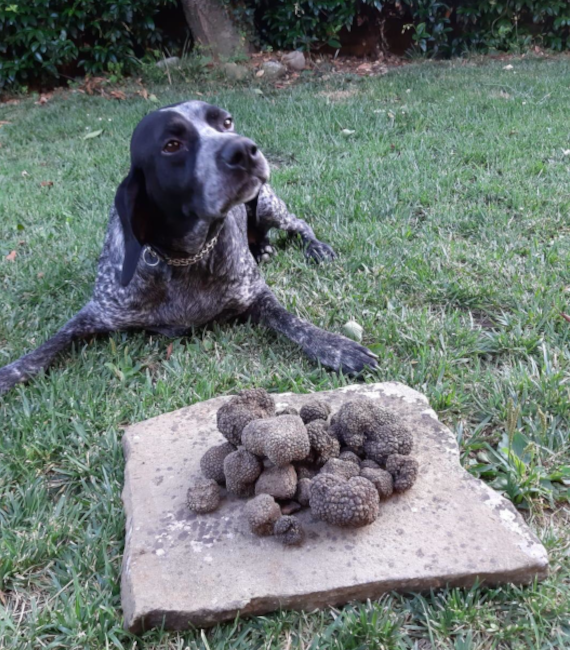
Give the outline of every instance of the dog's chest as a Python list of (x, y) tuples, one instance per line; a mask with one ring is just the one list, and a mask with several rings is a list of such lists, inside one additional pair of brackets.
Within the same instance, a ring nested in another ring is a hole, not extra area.
[(186, 327), (194, 326), (240, 314), (250, 306), (263, 283), (256, 264), (249, 250), (247, 239), (245, 213), (237, 208), (228, 217), (218, 242), (211, 255), (197, 266), (180, 269), (171, 267), (164, 272), (168, 275), (164, 283), (165, 294), (155, 308), (157, 319), (162, 320), (165, 324)]

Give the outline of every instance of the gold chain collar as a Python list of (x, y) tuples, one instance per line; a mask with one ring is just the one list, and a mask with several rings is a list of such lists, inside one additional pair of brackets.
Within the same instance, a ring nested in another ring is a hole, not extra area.
[[(221, 231), (210, 240), (199, 253), (187, 258), (171, 258), (159, 254), (150, 246), (145, 246), (143, 253), (143, 261), (149, 266), (153, 267), (158, 265), (161, 261), (171, 266), (184, 267), (190, 266), (205, 258), (212, 250), (216, 244), (220, 235)], [(152, 261), (147, 258), (147, 254), (151, 257)]]

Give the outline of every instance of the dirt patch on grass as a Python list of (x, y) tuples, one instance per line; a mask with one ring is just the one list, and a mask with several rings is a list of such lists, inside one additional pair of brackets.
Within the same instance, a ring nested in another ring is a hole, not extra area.
[(339, 90), (323, 90), (316, 94), (319, 96), (327, 98), (330, 102), (341, 102), (346, 101), (358, 94), (358, 90), (355, 88), (351, 89)]

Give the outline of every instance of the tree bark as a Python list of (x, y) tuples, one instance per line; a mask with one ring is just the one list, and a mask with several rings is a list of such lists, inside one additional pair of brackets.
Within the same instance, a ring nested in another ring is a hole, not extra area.
[(230, 57), (240, 52), (248, 51), (248, 44), (240, 34), (238, 29), (228, 14), (222, 0), (181, 0), (186, 19), (195, 41), (210, 51), (217, 57)]

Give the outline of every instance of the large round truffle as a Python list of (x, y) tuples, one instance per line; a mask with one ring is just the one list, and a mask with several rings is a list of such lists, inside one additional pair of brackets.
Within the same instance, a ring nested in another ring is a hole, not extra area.
[(386, 464), (386, 470), (392, 475), (394, 482), (394, 490), (397, 492), (402, 492), (411, 488), (416, 480), (419, 466), (417, 461), (411, 456), (395, 454), (388, 457)]
[(267, 494), (260, 494), (246, 503), (245, 510), (245, 514), (251, 530), (255, 535), (264, 536), (272, 535), (275, 522), (281, 517), (281, 511), (278, 504), (275, 501), (273, 497)]
[(261, 473), (262, 469), (262, 463), (259, 458), (241, 446), (235, 451), (227, 455), (224, 461), (224, 473), (226, 480), (226, 487), (229, 492), (240, 497), (252, 496), (254, 489), (254, 484)]
[(325, 402), (318, 400), (313, 400), (306, 403), (301, 409), (299, 414), (304, 423), (307, 424), (315, 420), (321, 420), (325, 421), (327, 420), (331, 410), (329, 405)]
[(305, 534), (299, 520), (294, 516), (283, 516), (275, 523), (273, 531), (274, 535), (286, 546), (299, 545), (304, 541)]
[(241, 445), (241, 434), (245, 426), (253, 420), (275, 416), (275, 404), (273, 398), (263, 389), (247, 389), (241, 391), (222, 406), (217, 413), (217, 425), (219, 430), (229, 442), (236, 446)]
[(226, 442), (208, 449), (202, 457), (200, 461), (200, 467), (203, 475), (207, 478), (212, 479), (221, 484), (225, 483), (225, 478), (223, 466), (226, 456), (237, 449), (230, 443)]
[(242, 440), (244, 447), (252, 453), (262, 457), (266, 457), (274, 464), (282, 467), (294, 461), (303, 460), (310, 453), (310, 444), (307, 431), (300, 417), (292, 415), (285, 415), (276, 417), (256, 420), (248, 424), (243, 431)]
[(219, 506), (220, 500), (220, 488), (216, 481), (212, 479), (204, 478), (200, 477), (195, 481), (194, 485), (189, 488), (187, 492), (187, 506), (193, 512), (200, 514), (208, 513), (214, 510)]
[(394, 454), (399, 454), (406, 455), (411, 452), (413, 444), (413, 437), (411, 432), (404, 424), (397, 422), (381, 425), (374, 425), (368, 433), (368, 437), (364, 444), (364, 450), (367, 457), (381, 464), (385, 463), (388, 456)]
[(274, 466), (263, 470), (256, 482), (255, 487), (255, 494), (268, 494), (277, 499), (281, 500), (292, 499), (296, 493), (297, 483), (297, 475), (294, 466), (290, 464), (283, 467)]
[(361, 452), (365, 441), (369, 436), (370, 432), (377, 426), (390, 423), (395, 422), (395, 418), (392, 414), (369, 399), (365, 398), (361, 398), (344, 403), (336, 414), (334, 421), (334, 429), (340, 437), (343, 443), (353, 451), (357, 452)]
[(310, 491), (310, 508), (314, 516), (330, 524), (342, 527), (360, 527), (370, 524), (377, 518), (379, 511), (379, 498), (377, 490), (371, 482), (361, 476), (353, 477), (347, 481), (338, 475), (321, 473), (312, 481)]

